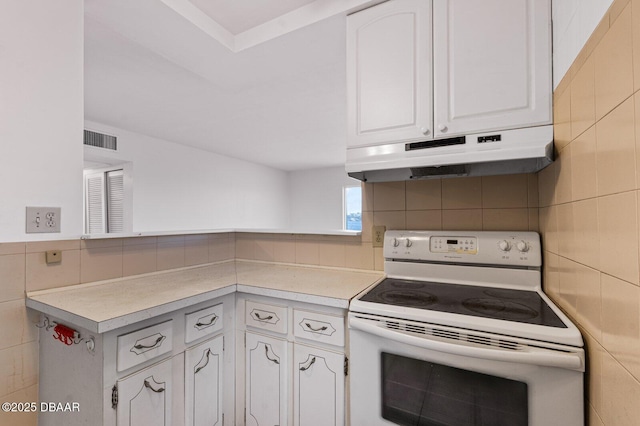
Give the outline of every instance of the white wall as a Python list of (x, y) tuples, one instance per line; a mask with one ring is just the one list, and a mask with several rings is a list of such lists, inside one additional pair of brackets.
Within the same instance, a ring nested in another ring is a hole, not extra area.
[(197, 149), (90, 121), (86, 121), (84, 126), (88, 129), (118, 136), (118, 154), (112, 157), (133, 163), (133, 230), (141, 232), (234, 228), (289, 228), (289, 202), (287, 173), (271, 168)]
[(552, 0), (553, 34), (553, 60), (554, 90), (562, 79), (578, 54), (614, 0)]
[[(2, 150), (0, 159), (0, 242), (71, 238), (82, 234), (82, 179), (83, 73), (83, 1), (17, 0), (3, 0), (0, 13), (0, 146)], [(61, 207), (61, 234), (25, 234), (25, 206), (44, 206)]]
[(341, 189), (346, 186), (360, 185), (360, 181), (347, 176), (344, 166), (290, 172), (291, 220), (291, 228), (295, 230), (339, 230), (343, 228), (342, 209), (343, 198)]

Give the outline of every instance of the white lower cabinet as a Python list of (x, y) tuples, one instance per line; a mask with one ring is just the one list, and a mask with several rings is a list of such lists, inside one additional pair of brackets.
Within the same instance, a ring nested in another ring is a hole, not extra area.
[(172, 396), (173, 394), (171, 360), (169, 359), (122, 379), (117, 381), (118, 391), (118, 399), (116, 408), (117, 426), (135, 426), (160, 425), (169, 426), (171, 422)]
[(271, 337), (255, 333), (247, 332), (245, 353), (246, 367), (245, 371), (246, 383), (246, 399), (246, 425), (256, 425), (283, 426), (287, 425), (287, 404), (288, 394), (287, 389), (289, 365), (287, 361), (287, 340)]
[(223, 425), (223, 350), (223, 336), (219, 336), (185, 351), (185, 426), (212, 426)]
[(345, 377), (344, 371), (345, 365), (345, 358), (343, 354), (301, 344), (295, 344), (293, 361), (294, 371), (294, 393), (293, 397), (294, 409), (294, 426), (305, 426), (309, 425), (320, 426), (340, 425), (344, 424)]

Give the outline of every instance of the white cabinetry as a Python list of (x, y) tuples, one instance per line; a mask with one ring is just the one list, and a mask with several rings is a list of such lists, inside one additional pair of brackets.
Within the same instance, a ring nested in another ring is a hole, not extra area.
[(475, 0), (392, 0), (349, 16), (347, 22), (348, 147), (369, 146), (392, 142), (423, 140), (501, 129), (527, 127), (551, 123), (551, 75), (550, 0), (497, 0), (479, 2)]
[(210, 426), (223, 424), (223, 362), (223, 336), (219, 336), (185, 351), (185, 424), (189, 426)]
[[(238, 381), (245, 383), (244, 406), (238, 400), (238, 409), (245, 411), (246, 425), (312, 425), (317, 426), (344, 425), (345, 421), (345, 314), (344, 310), (305, 303), (254, 296), (239, 296), (237, 306), (238, 318), (244, 317), (244, 323), (240, 325), (239, 333), (244, 333), (245, 345), (244, 349), (245, 359), (244, 381), (239, 377)], [(239, 315), (244, 308), (245, 314)]]

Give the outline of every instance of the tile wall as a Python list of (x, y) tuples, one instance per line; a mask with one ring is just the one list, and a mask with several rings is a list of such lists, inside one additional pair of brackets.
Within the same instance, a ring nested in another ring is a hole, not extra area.
[(557, 161), (539, 173), (540, 203), (539, 221), (544, 244), (545, 289), (582, 330), (588, 348), (587, 405), (588, 425), (637, 425), (640, 420), (640, 307), (639, 229), (640, 197), (640, 6), (640, 0), (615, 0), (554, 93), (555, 139), (558, 156)]
[[(115, 278), (231, 259), (235, 257), (235, 237), (233, 233), (217, 234), (94, 240), (76, 240), (18, 243), (0, 243), (0, 403), (7, 401), (21, 402), (38, 401), (37, 389), (38, 375), (38, 336), (35, 324), (38, 320), (37, 314), (25, 308), (25, 292)], [(35, 414), (5, 413), (0, 410), (0, 425), (23, 426), (34, 426), (37, 422)], [(46, 250), (62, 250), (62, 261), (61, 265), (46, 265), (45, 254)]]

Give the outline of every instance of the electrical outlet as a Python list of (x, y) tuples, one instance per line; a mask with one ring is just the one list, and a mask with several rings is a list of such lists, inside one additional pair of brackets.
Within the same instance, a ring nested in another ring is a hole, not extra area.
[(386, 226), (373, 226), (372, 228), (373, 242), (373, 247), (383, 247), (384, 238), (384, 234), (386, 230)]
[(26, 233), (58, 233), (62, 230), (60, 224), (61, 218), (61, 208), (57, 207), (26, 207)]

